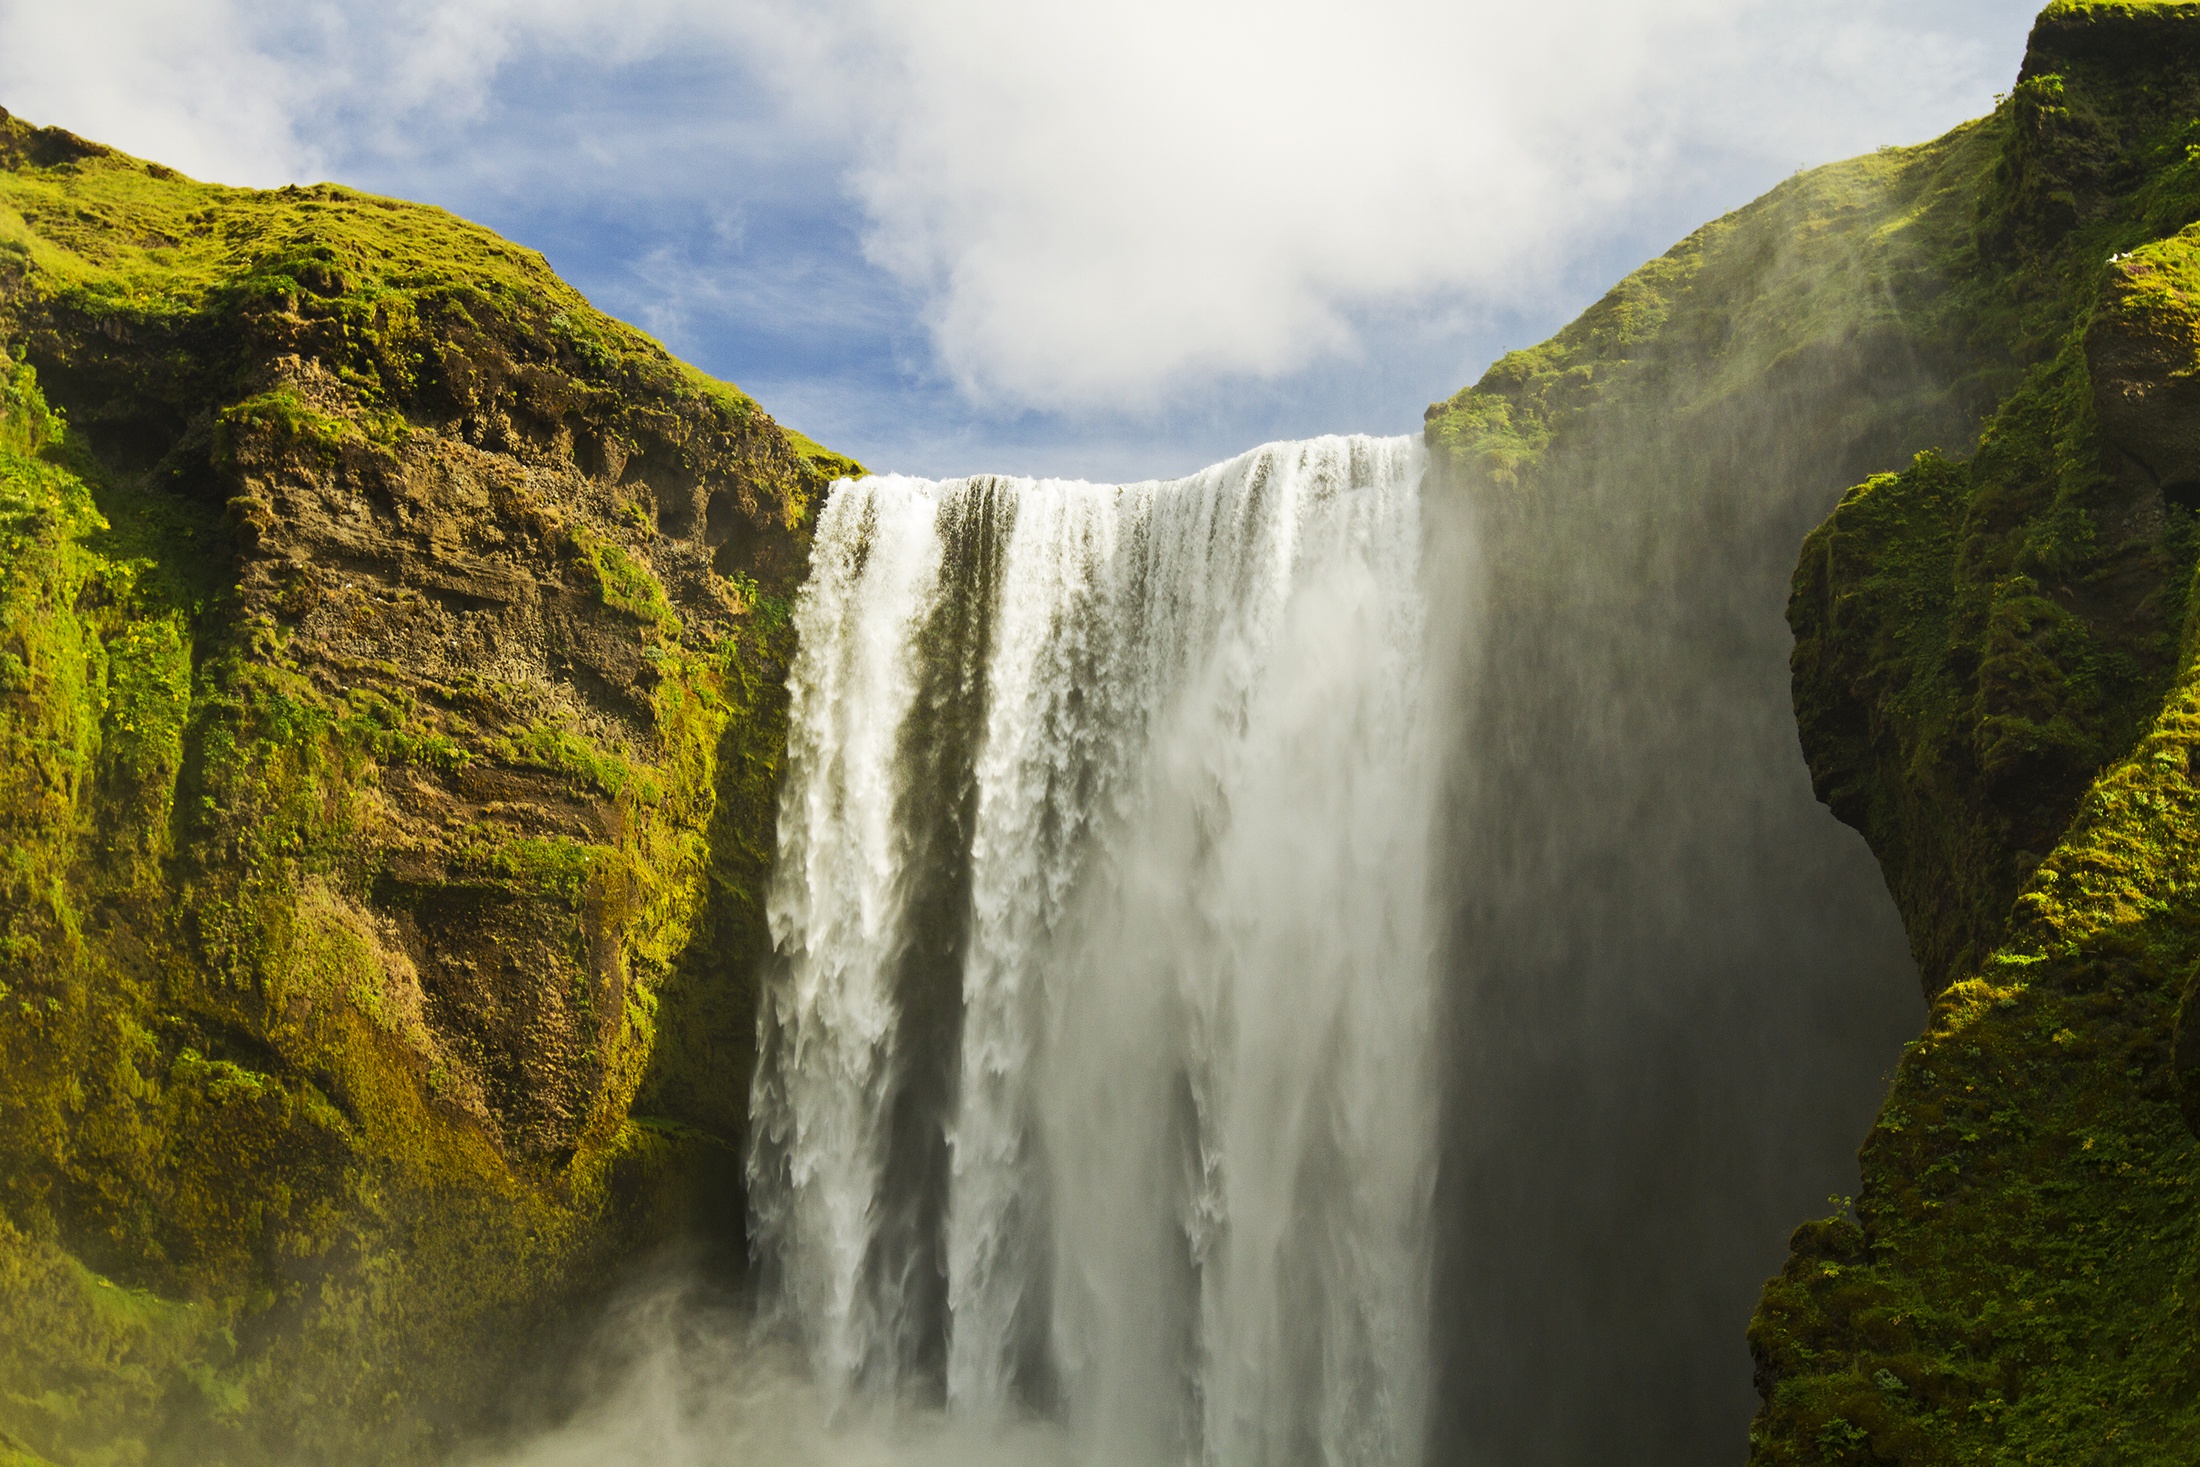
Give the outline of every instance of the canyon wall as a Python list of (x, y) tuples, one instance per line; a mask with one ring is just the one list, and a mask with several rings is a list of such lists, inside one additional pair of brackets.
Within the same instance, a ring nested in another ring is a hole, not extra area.
[[(1547, 345), (1511, 356), (1428, 417), (1446, 500), (1491, 546), (1474, 598), (1491, 608), (1485, 687), (1454, 782), (1453, 1087), (1442, 1197), (1438, 1453), (1511, 1462), (1719, 1460), (1750, 1448), (1757, 1463), (2186, 1460), (2195, 1431), (2193, 1168), (2192, 976), (2189, 596), (2200, 479), (2193, 251), (2200, 246), (2200, 6), (2058, 3), (2040, 16), (2019, 82), (1993, 115), (1936, 141), (1802, 174), (1645, 267)], [(1835, 1212), (1800, 1229), (1739, 1344), (1752, 1287), (1814, 1182)], [(1808, 803), (1811, 794), (1865, 838), (1878, 871)]]
[(2056, 5), (2039, 20), (2021, 79), (1997, 123), (2002, 156), (1977, 208), (1976, 315), (2000, 318), (2022, 372), (1965, 458), (1931, 454), (1857, 485), (1803, 547), (1791, 599), (1796, 709), (1816, 788), (1834, 811), (1868, 837), (1903, 916), (1933, 1007), (1864, 1146), (1856, 1205), (1801, 1229), (1750, 1330), (1765, 1406), (1753, 1435), (1754, 1462), (2188, 1461), (2200, 1432), (2200, 1298), (2193, 975), (2200, 966), (2200, 812), (2188, 756), (2200, 726), (2191, 590), (2200, 541), (2200, 105), (2200, 6)]
[(317, 1460), (420, 1457), (469, 1428), (538, 1325), (600, 1287), (615, 1264), (696, 1227), (739, 1239), (739, 1164), (784, 705), (790, 605), (825, 484), (855, 466), (780, 428), (752, 401), (594, 310), (534, 254), (440, 211), (334, 188), (223, 189), (0, 114), (0, 1125), (0, 1450), (62, 1460)]
[[(2200, 725), (2191, 594), (2200, 517), (2200, 4), (2051, 5), (2008, 99), (1948, 137), (1801, 174), (1644, 267), (1548, 344), (1509, 356), (1427, 417), (1434, 614), (1474, 625), (1442, 811), (1450, 841), (1431, 1460), (1700, 1462), (1752, 1453), (1756, 1463), (2186, 1460), (2200, 1428), (2200, 1242), (2193, 1225), (2200, 1111), (2200, 806), (2187, 753)], [(0, 1462), (421, 1460), (496, 1424), (497, 1385), (622, 1266), (681, 1235), (741, 1248), (741, 1165), (796, 590), (835, 457), (585, 303), (535, 255), (441, 212), (336, 188), (223, 189), (0, 114)]]

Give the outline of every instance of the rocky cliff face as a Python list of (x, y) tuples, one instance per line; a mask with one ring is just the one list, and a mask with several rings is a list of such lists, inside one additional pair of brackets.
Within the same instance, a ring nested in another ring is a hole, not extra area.
[(1920, 1016), (1914, 968), (1870, 853), (1816, 803), (1796, 747), (1783, 616), (1795, 547), (1859, 477), (1935, 444), (1962, 446), (2013, 369), (1947, 325), (1949, 291), (1970, 249), (1970, 192), (1997, 156), (1990, 124), (1915, 149), (1895, 149), (1798, 176), (1644, 267), (1548, 344), (1510, 356), (1427, 416), (1439, 500), (1466, 505), (1483, 553), (1454, 831), (1455, 1009), (1437, 1315), (1444, 1374), (1432, 1461), (1697, 1463), (1736, 1453), (1755, 1402), (1744, 1335), (1756, 1294), (1795, 1219), (1852, 1184), (1854, 1149), (1878, 1101), (1885, 1064)]
[(1880, 855), (1934, 1001), (1926, 1034), (1908, 1049), (1863, 1154), (1864, 1185), (1854, 1210), (1802, 1228), (1751, 1329), (1764, 1396), (1756, 1462), (2189, 1461), (2200, 1435), (2200, 1154), (2193, 1132), (2192, 976), (2200, 964), (2200, 808), (2188, 753), (2200, 730), (2192, 583), (2200, 541), (2200, 123), (2200, 5), (2059, 5), (2041, 15), (2017, 89), (1996, 119), (2002, 160), (1977, 193), (1976, 320), (2003, 321), (2022, 372), (1967, 459), (1931, 456), (1857, 486), (1806, 544), (1793, 586), (1795, 705), (1818, 790)]
[[(1846, 910), (1867, 921), (1836, 850), (1811, 874), (1812, 831), (1778, 791), (1793, 758), (1750, 720), (1789, 696), (1755, 682), (1780, 590), (1743, 546), (1783, 547), (1833, 507), (1792, 568), (1792, 705), (1817, 796), (1865, 837), (1894, 898), (1932, 1011), (1867, 1139), (1855, 1208), (1801, 1229), (1748, 1327), (1759, 1396), (1753, 1462), (2190, 1461), (2200, 1433), (2200, 1147), (2193, 1138), (2200, 933), (2192, 903), (2200, 823), (2186, 746), (2199, 731), (2191, 584), (2200, 548), (2200, 5), (2057, 3), (2040, 17), (2019, 84), (1993, 116), (1938, 141), (1804, 174), (1650, 264), (1547, 345), (1511, 357), (1428, 416), (1438, 468), (1490, 537), (1488, 678), (1519, 668), (1477, 750), (1490, 770), (1468, 809), (1494, 849), (1459, 906), (1468, 943), (1462, 1054), (1488, 1032), (1510, 1037), (1485, 1064), (1536, 1100), (1507, 1122), (1472, 1095), (1450, 1157), (1473, 1238), (1534, 1237), (1497, 1255), (1564, 1261), (1531, 1289), (1453, 1261), (1441, 1303), (1467, 1380), (1439, 1437), (1529, 1460), (1702, 1460), (1735, 1447), (1722, 1386), (1663, 1359), (1609, 1363), (1614, 1337), (1692, 1341), (1713, 1362), (1736, 1326), (1695, 1319), (1754, 1255), (1725, 1231), (1779, 1216), (1751, 1146), (1799, 1176), (1826, 1125), (1787, 1090), (1798, 1067), (1856, 1018), (1841, 988), (1882, 982), (1884, 962), (1808, 915)], [(1734, 1200), (1724, 1215), (1689, 1213), (1697, 1188)], [(1690, 1115), (1687, 1136), (1660, 1137), (1654, 1116)], [(1669, 1021), (1644, 986), (1687, 1014)]]
[(532, 254), (440, 212), (334, 188), (220, 189), (0, 113), (0, 1090), (0, 1448), (59, 1460), (326, 1460), (373, 1442), (380, 1456), (417, 1456), (470, 1422), (529, 1322), (601, 1282), (609, 1265), (698, 1218), (738, 1230), (737, 1156), (753, 1039), (751, 992), (781, 733), (788, 600), (804, 571), (810, 518), (839, 460), (591, 307)]
[[(1801, 1227), (1753, 1320), (1756, 1463), (2189, 1462), (2200, 1433), (2200, 798), (2189, 752), (2200, 735), (2200, 221), (2200, 4), (2063, 2), (2042, 14), (2018, 86), (1993, 116), (1938, 141), (1804, 174), (1644, 268), (1570, 328), (1429, 413), (1440, 479), (1475, 505), (1489, 553), (1481, 773), (1466, 781), (1461, 925), (1479, 944), (1456, 1024), (1463, 1064), (1444, 1177), (1461, 1247), (1441, 1267), (1448, 1395), (1438, 1441), (1533, 1460), (1702, 1460), (1731, 1442), (1722, 1349), (1739, 1328), (1759, 1224), (1797, 1215), (1795, 1155), (1840, 1159), (1862, 1123), (1817, 1102), (1870, 1069), (1810, 1074), (1785, 1025), (1870, 1055), (1887, 980), (1920, 976), (1932, 1009), (1869, 1133), (1855, 1207)], [(840, 461), (588, 306), (532, 255), (439, 212), (335, 189), (223, 190), (0, 115), (0, 1462), (419, 1459), (481, 1422), (513, 1343), (655, 1238), (734, 1211), (788, 625), (812, 511)], [(1792, 706), (1817, 796), (1868, 840), (1877, 873), (1831, 843), (1794, 774), (1777, 620), (1790, 549), (1820, 519), (1792, 573)], [(1883, 872), (1915, 969), (1876, 935)], [(1639, 1337), (1692, 1347), (1623, 1359), (1598, 1342)]]

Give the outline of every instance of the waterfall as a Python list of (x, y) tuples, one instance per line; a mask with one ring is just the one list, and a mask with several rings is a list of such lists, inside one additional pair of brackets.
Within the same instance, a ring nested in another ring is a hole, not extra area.
[(1416, 439), (1328, 438), (1263, 447), (1182, 480), (1117, 486), (1050, 480), (872, 478), (838, 485), (818, 521), (810, 578), (797, 603), (788, 762), (769, 915), (778, 956), (762, 1004), (749, 1166), (752, 1234), (765, 1292), (837, 1399), (914, 1400), (984, 1424), (1057, 1419), (1091, 1459), (1125, 1463), (1408, 1464), (1422, 1454), (1436, 1101), (1429, 861), (1437, 799), (1420, 571), (1422, 450)]

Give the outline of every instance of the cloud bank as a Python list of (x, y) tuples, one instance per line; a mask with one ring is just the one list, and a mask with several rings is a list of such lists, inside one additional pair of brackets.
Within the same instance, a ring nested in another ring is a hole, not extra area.
[[(340, 165), (389, 176), (455, 129), (494, 118), (516, 73), (550, 64), (612, 86), (670, 58), (707, 58), (723, 75), (725, 104), (752, 122), (714, 155), (665, 139), (684, 159), (674, 186), (738, 197), (761, 155), (815, 158), (818, 188), (842, 191), (861, 216), (859, 265), (885, 275), (922, 325), (933, 369), (983, 412), (1136, 413), (1208, 383), (1272, 379), (1384, 349), (1366, 322), (1544, 296), (1670, 196), (1716, 194), (1723, 180), (1768, 181), (1798, 165), (1928, 136), (1983, 108), (2009, 75), (2031, 0), (1554, 0), (1542, 6), (1467, 0), (1117, 0), (1103, 7), (1008, 0), (400, 0), (396, 3), (112, 0), (0, 0), (0, 103), (200, 174), (249, 184), (314, 179)], [(559, 178), (555, 140), (505, 135), (513, 168)], [(812, 308), (830, 319), (840, 272), (821, 270)]]
[(1971, 43), (1918, 25), (1919, 8), (1802, 6), (1753, 0), (1580, 0), (1543, 6), (1392, 0), (1116, 0), (1108, 6), (1035, 6), (1007, 0), (888, 0), (843, 23), (876, 47), (877, 72), (865, 78), (867, 126), (852, 183), (872, 220), (871, 257), (928, 293), (928, 319), (945, 365), (971, 392), (1074, 408), (1162, 390), (1187, 376), (1283, 373), (1355, 345), (1353, 308), (1445, 291), (1541, 290), (1588, 235), (1683, 171), (1736, 151), (1797, 161), (1826, 157), (1860, 136), (1896, 142), (1919, 104), (1974, 70)]

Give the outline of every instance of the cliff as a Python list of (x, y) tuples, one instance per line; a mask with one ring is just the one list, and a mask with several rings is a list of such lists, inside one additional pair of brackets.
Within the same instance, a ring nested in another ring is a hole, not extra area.
[[(1817, 797), (1869, 842), (1931, 1008), (1864, 1143), (1861, 1195), (1799, 1231), (1747, 1328), (1759, 1396), (1752, 1462), (2189, 1461), (2200, 1434), (2200, 1285), (2193, 1214), (2200, 1031), (2192, 889), (2199, 810), (2185, 753), (2200, 724), (2190, 589), (2200, 538), (2200, 5), (2057, 3), (2039, 16), (2019, 83), (1991, 116), (1936, 141), (1802, 174), (1642, 269), (1549, 344), (1510, 356), (1427, 418), (1439, 475), (1485, 536), (1489, 700), (1458, 814), (1505, 876), (1459, 897), (1466, 994), (1454, 1042), (1535, 1096), (1515, 1124), (1463, 1102), (1446, 1164), (1483, 1239), (1528, 1232), (1566, 1264), (1525, 1290), (1466, 1253), (1446, 1260), (1440, 1302), (1459, 1359), (1501, 1383), (1448, 1404), (1437, 1441), (1524, 1461), (1701, 1460), (1738, 1450), (1727, 1385), (1669, 1360), (1623, 1356), (1630, 1332), (1720, 1355), (1742, 1323), (1724, 1282), (1758, 1255), (1717, 1228), (1773, 1226), (1780, 1200), (1763, 1167), (1799, 1175), (1849, 1149), (1884, 1091), (1864, 1068), (1820, 1080), (1861, 1108), (1844, 1141), (1784, 1087), (1891, 976), (1883, 955), (1825, 953), (1837, 930), (1729, 936), (1842, 908), (1870, 921), (1851, 862), (1783, 804), (1794, 748), (1752, 721), (1791, 708)], [(1784, 655), (1776, 606), (1791, 596), (1792, 690), (1749, 672)], [(1699, 1185), (1735, 1199), (1720, 1215), (1686, 1211)], [(1677, 1105), (1694, 1118), (1686, 1137), (1644, 1117)]]
[(1782, 613), (1796, 548), (1853, 482), (1932, 445), (1962, 446), (2015, 372), (1996, 348), (1949, 324), (1972, 251), (1970, 198), (1998, 155), (1993, 122), (1799, 175), (1643, 267), (1548, 344), (1513, 354), (1427, 416), (1436, 503), (1471, 519), (1474, 647), (1453, 798), (1451, 1024), (1436, 1323), (1442, 1360), (1432, 1461), (1691, 1463), (1735, 1454), (1754, 1405), (1745, 1333), (1758, 1288), (1796, 1219), (1853, 1185), (1853, 1154), (1881, 1093), (1885, 1060), (1917, 1026), (1916, 973), (1870, 852), (1816, 803), (1796, 745)]
[[(1440, 1263), (1437, 1452), (1523, 1462), (1705, 1460), (1734, 1450), (1743, 1418), (1759, 1464), (2190, 1460), (2199, 1433), (2200, 809), (2189, 752), (2200, 731), (2200, 387), (2200, 4), (2053, 4), (2006, 102), (1943, 139), (1802, 174), (1650, 263), (1547, 345), (1513, 355), (1427, 417), (1439, 493), (1470, 507), (1483, 550), (1468, 579), (1482, 627), (1451, 811), (1459, 885)], [(686, 1230), (733, 1232), (791, 597), (824, 484), (851, 467), (588, 305), (532, 254), (438, 211), (338, 189), (222, 189), (0, 115), (0, 1463), (422, 1460), (483, 1425), (524, 1341), (639, 1253)], [(1762, 1254), (1867, 1132), (1860, 1195), (1798, 1230), (1749, 1319)], [(1883, 1095), (1875, 1056), (1915, 1026), (1918, 983), (1931, 1011)]]
[(2193, 974), (2200, 965), (2200, 812), (2188, 753), (2200, 727), (2192, 587), (2200, 523), (2200, 5), (2063, 5), (2041, 15), (2019, 84), (1997, 120), (2002, 157), (1976, 204), (1980, 276), (2016, 330), (2022, 378), (1997, 406), (1968, 458), (1932, 455), (1856, 486), (1804, 546), (1791, 601), (1797, 717), (1818, 790), (1880, 856), (1934, 1000), (1926, 1034), (1907, 1050), (1862, 1155), (1864, 1185), (1853, 1212), (1802, 1228), (1751, 1329), (1766, 1405), (1755, 1434), (1756, 1462), (2191, 1461), (2200, 1431), (2200, 1233), (2194, 1227), (2200, 1105)]
[(590, 306), (535, 255), (445, 213), (330, 186), (259, 191), (214, 187), (0, 112), (0, 1458), (80, 1462), (419, 1458), (479, 1424), (530, 1326), (600, 1286), (616, 1263), (686, 1228), (739, 1232), (738, 1167), (789, 638), (787, 615), (824, 485), (853, 468)]

